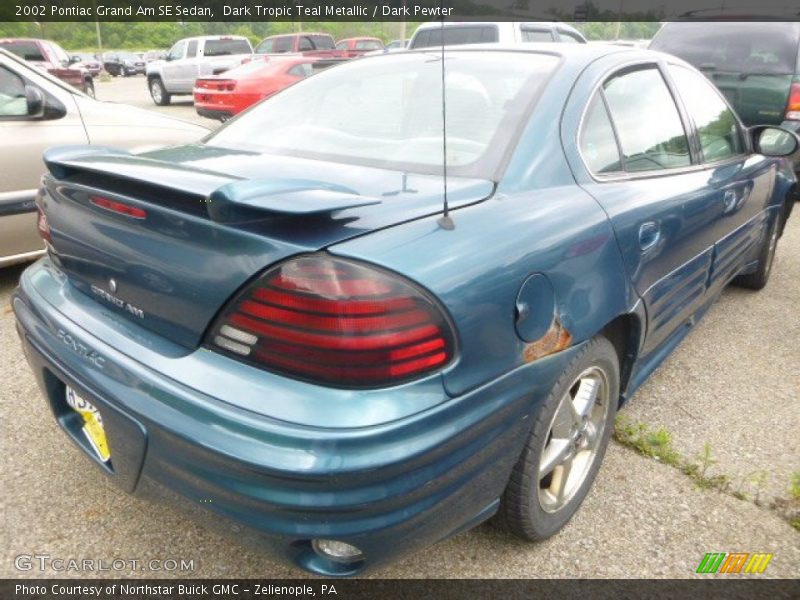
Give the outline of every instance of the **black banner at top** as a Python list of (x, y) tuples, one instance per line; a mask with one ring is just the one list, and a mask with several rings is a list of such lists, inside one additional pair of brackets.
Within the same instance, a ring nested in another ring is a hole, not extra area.
[(451, 20), (536, 21), (556, 20), (573, 21), (623, 21), (640, 22), (685, 19), (708, 20), (778, 20), (791, 21), (800, 20), (800, 4), (778, 0), (742, 1), (708, 0), (387, 0), (1, 0), (0, 5), (0, 21), (32, 22), (141, 21), (228, 21), (232, 22), (255, 21), (429, 21), (441, 19)]

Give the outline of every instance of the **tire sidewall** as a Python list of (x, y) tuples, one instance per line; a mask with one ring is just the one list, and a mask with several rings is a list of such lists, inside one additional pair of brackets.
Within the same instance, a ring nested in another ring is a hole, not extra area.
[[(575, 514), (590, 490), (604, 457), (614, 425), (620, 389), (618, 358), (613, 345), (605, 337), (596, 337), (590, 341), (570, 362), (537, 412), (528, 441), (517, 468), (524, 464), (524, 480), (527, 484), (522, 491), (528, 501), (519, 507), (526, 536), (532, 539), (544, 539), (558, 532)], [(554, 513), (545, 512), (540, 504), (538, 496), (538, 467), (552, 421), (561, 399), (581, 373), (593, 365), (602, 370), (607, 380), (609, 397), (605, 424), (595, 458), (581, 485), (568, 503)]]

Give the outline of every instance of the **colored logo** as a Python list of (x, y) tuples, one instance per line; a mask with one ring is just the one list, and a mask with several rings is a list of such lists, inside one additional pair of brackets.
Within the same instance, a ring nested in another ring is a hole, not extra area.
[(773, 557), (773, 553), (706, 553), (695, 572), (707, 574), (713, 573), (726, 574), (736, 574), (740, 573), (751, 574), (759, 574), (764, 572)]

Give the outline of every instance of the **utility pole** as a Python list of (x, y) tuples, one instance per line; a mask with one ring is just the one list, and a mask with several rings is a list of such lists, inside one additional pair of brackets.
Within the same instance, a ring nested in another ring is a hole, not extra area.
[(103, 48), (100, 25), (98, 20), (95, 20), (96, 32), (98, 52), (102, 56)]

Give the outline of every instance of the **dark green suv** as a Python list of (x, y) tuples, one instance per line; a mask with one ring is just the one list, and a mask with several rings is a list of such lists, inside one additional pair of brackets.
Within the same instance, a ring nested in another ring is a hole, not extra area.
[[(687, 61), (704, 73), (731, 103), (745, 125), (750, 126), (767, 124), (780, 125), (800, 134), (800, 67), (798, 63), (798, 51), (800, 47), (800, 22), (761, 21), (757, 22), (671, 22), (664, 25), (652, 40), (649, 48), (673, 54)], [(790, 198), (786, 207), (785, 220), (793, 205)], [(794, 187), (791, 192), (793, 199), (799, 199)], [(795, 170), (800, 169), (800, 164), (795, 156)]]

